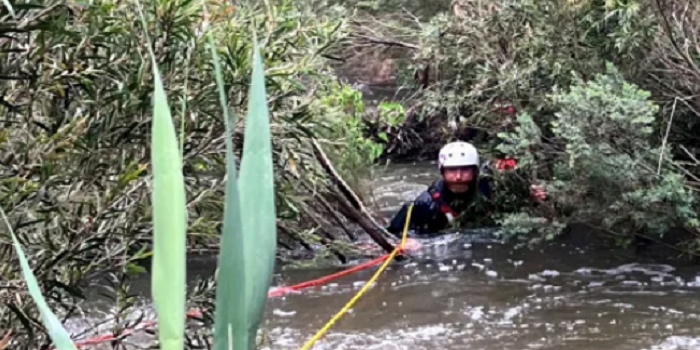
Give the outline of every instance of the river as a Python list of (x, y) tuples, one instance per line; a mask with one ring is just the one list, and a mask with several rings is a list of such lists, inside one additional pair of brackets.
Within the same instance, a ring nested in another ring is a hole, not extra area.
[[(693, 330), (700, 328), (700, 268), (687, 265), (643, 259), (628, 251), (604, 249), (583, 240), (552, 243), (535, 249), (519, 248), (496, 242), (468, 242), (444, 239), (427, 247), (412, 263), (390, 266), (363, 298), (312, 348), (329, 350), (468, 349), (504, 350), (509, 349), (633, 350), (650, 349), (700, 349), (700, 339)], [(269, 299), (264, 326), (268, 341), (263, 349), (297, 349), (356, 293), (375, 270), (370, 269), (300, 293)], [(401, 202), (414, 196), (433, 180), (436, 173), (435, 164), (390, 165), (374, 183), (373, 190), (377, 203), (386, 215), (393, 213)], [(291, 284), (323, 276), (338, 270), (332, 269), (282, 270), (275, 278), (276, 283)], [(190, 266), (190, 277), (210, 275), (214, 267), (210, 258), (199, 262), (195, 259)], [(147, 296), (149, 287), (147, 277), (135, 283), (136, 290)], [(68, 323), (72, 331), (96, 321), (89, 318)], [(97, 309), (106, 309), (108, 304), (95, 303)]]

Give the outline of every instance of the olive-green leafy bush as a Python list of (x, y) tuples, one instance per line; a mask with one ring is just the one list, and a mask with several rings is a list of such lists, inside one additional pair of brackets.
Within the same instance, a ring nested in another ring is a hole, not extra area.
[[(1, 5), (0, 78), (0, 206), (5, 207), (20, 242), (32, 258), (31, 264), (50, 307), (64, 318), (80, 315), (79, 303), (84, 297), (83, 288), (97, 282), (110, 284), (117, 312), (128, 313), (133, 299), (128, 290), (128, 273), (143, 271), (143, 260), (149, 258), (152, 241), (149, 154), (153, 76), (144, 33), (151, 34), (153, 50), (181, 138), (188, 213), (187, 242), (191, 250), (216, 251), (222, 218), (225, 167), (224, 128), (211, 60), (203, 35), (204, 14), (200, 3), (186, 0), (159, 1), (144, 7), (148, 28), (143, 28), (133, 1), (96, 1), (85, 3), (50, 1), (41, 3), (13, 2), (14, 16)], [(279, 238), (284, 246), (329, 244), (347, 219), (335, 209), (333, 184), (317, 161), (309, 140), (316, 138), (340, 171), (347, 169), (340, 155), (349, 152), (367, 153), (369, 144), (344, 142), (350, 123), (331, 97), (343, 91), (325, 57), (327, 50), (346, 37), (346, 13), (341, 7), (328, 7), (322, 2), (305, 3), (282, 1), (269, 8), (262, 4), (240, 4), (234, 9), (226, 2), (210, 2), (209, 19), (222, 65), (223, 81), (231, 110), (236, 114), (245, 110), (252, 67), (252, 34), (256, 32), (262, 43), (271, 126)], [(35, 307), (26, 297), (6, 298), (22, 291), (18, 266), (12, 256), (9, 235), (2, 233), (3, 253), (0, 280), (6, 287), (0, 294), (7, 307), (0, 308), (1, 329), (13, 328), (13, 340), (18, 347), (37, 348), (48, 341), (40, 329)], [(243, 142), (243, 124), (235, 125), (234, 143), (239, 153)], [(367, 169), (370, 159), (354, 158), (352, 168)], [(100, 281), (90, 280), (100, 271)]]
[[(512, 141), (498, 147), (502, 152), (515, 155), (523, 159), (522, 167), (533, 167), (532, 155), (533, 149), (548, 166), (552, 174), (545, 183), (551, 200), (542, 207), (557, 210), (556, 221), (570, 222), (575, 221), (598, 225), (606, 230), (621, 234), (624, 241), (628, 240), (635, 234), (659, 236), (664, 234), (672, 225), (681, 224), (697, 226), (697, 197), (688, 186), (679, 165), (670, 158), (669, 145), (655, 145), (653, 127), (658, 116), (658, 107), (650, 99), (650, 93), (626, 82), (612, 65), (608, 65), (606, 72), (595, 75), (593, 80), (585, 82), (579, 77), (574, 77), (572, 86), (564, 91), (556, 91), (549, 96), (556, 111), (554, 120), (550, 123), (551, 136), (541, 137), (540, 128), (527, 113), (518, 115), (516, 132), (500, 134), (503, 139)], [(506, 230), (517, 231), (523, 216), (505, 217)], [(551, 236), (550, 220), (540, 220), (541, 226), (547, 228)]]

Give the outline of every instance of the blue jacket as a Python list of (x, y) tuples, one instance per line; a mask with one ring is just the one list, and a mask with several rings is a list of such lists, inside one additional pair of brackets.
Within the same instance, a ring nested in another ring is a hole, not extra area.
[[(478, 185), (473, 190), (465, 194), (456, 194), (448, 190), (443, 179), (435, 181), (413, 201), (409, 230), (421, 235), (434, 234), (449, 227), (452, 220), (464, 220), (463, 215), (476, 200), (479, 194), (488, 200), (491, 196), (491, 189), (490, 176), (477, 176)], [(389, 232), (400, 238), (402, 234), (408, 210), (409, 204), (405, 204), (394, 217), (387, 228)], [(489, 174), (487, 166), (482, 173)]]

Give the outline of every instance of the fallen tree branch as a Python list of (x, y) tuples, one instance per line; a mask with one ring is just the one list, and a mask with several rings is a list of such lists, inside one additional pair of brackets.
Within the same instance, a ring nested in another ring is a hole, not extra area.
[(336, 223), (345, 233), (352, 242), (355, 242), (357, 239), (356, 235), (349, 229), (345, 225), (340, 217), (328, 201), (321, 195), (312, 190), (308, 185), (303, 183), (302, 186), (307, 189), (311, 193), (313, 193), (314, 199), (318, 200), (319, 202), (326, 210)]
[[(386, 237), (392, 237), (376, 221), (368, 211), (359, 198), (350, 187), (335, 170), (325, 153), (316, 139), (312, 138), (311, 142), (318, 160), (324, 169), (335, 182), (343, 196), (336, 196), (340, 204), (346, 207), (344, 213), (352, 216), (370, 236), (378, 244), (388, 252), (392, 251), (394, 247), (387, 241)], [(355, 216), (350, 209), (357, 211)]]
[(388, 253), (394, 250), (394, 246), (389, 243), (377, 230), (373, 225), (373, 223), (357, 209), (345, 198), (335, 193), (334, 197), (340, 205), (340, 211), (347, 217), (353, 220), (368, 233), (371, 238)]

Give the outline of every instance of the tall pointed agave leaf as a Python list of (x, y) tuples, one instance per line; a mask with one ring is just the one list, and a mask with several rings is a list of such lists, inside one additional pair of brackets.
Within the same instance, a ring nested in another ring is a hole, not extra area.
[(249, 349), (246, 315), (243, 311), (246, 306), (246, 297), (244, 287), (246, 266), (244, 239), (241, 222), (240, 201), (237, 179), (237, 172), (232, 137), (236, 123), (234, 118), (230, 115), (225, 92), (219, 57), (216, 50), (212, 32), (208, 30), (207, 37), (215, 71), (215, 76), (226, 128), (226, 161), (227, 177), (224, 208), (224, 223), (220, 246), (215, 305), (215, 311), (214, 350), (228, 350), (232, 340), (235, 349)]
[(152, 292), (159, 325), (159, 341), (163, 350), (182, 350), (184, 345), (186, 290), (186, 204), (182, 163), (176, 134), (166, 96), (159, 73), (154, 61), (154, 76), (155, 80), (151, 154), (154, 181), (152, 197), (153, 207), (154, 242), (152, 264)]
[(245, 273), (246, 277), (244, 286), (247, 300), (245, 309), (249, 342), (248, 348), (240, 348), (235, 350), (249, 350), (253, 348), (257, 329), (261, 322), (268, 291), (272, 276), (275, 259), (276, 245), (276, 216), (270, 123), (264, 80), (264, 67), (257, 42), (254, 42), (253, 69), (249, 97), (245, 131), (243, 153), (239, 180), (241, 197), (241, 212), (246, 266)]
[(16, 236), (5, 214), (4, 210), (0, 209), (0, 213), (12, 237), (14, 247), (17, 253), (24, 278), (27, 284), (28, 289), (31, 296), (37, 305), (44, 325), (51, 339), (54, 343), (58, 350), (77, 350), (69, 335), (55, 314), (51, 311), (44, 298), (41, 291), (35, 276), (30, 266), (19, 241)]
[[(147, 36), (154, 78), (151, 157), (153, 176), (153, 219), (154, 231), (152, 265), (152, 293), (157, 315), (160, 350), (183, 350), (184, 340), (186, 305), (186, 227), (187, 223), (186, 202), (182, 161), (178, 145), (178, 139), (155, 56)], [(145, 17), (141, 11), (141, 20), (147, 29)]]

